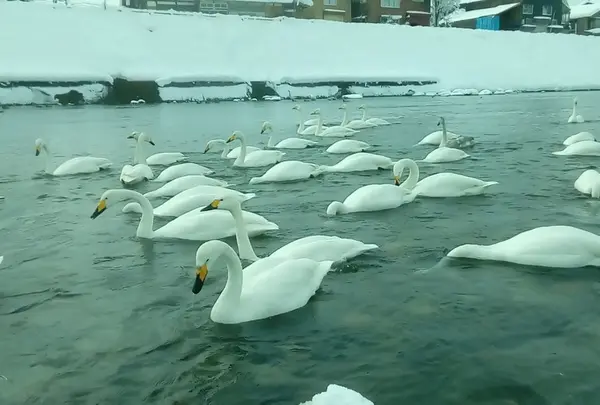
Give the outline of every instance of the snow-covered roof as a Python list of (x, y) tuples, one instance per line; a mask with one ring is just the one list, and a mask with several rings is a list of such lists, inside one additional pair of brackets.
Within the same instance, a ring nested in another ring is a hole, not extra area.
[(483, 1), (487, 1), (485, 0), (460, 0), (460, 5), (469, 4)]
[(590, 29), (585, 31), (585, 32), (596, 35), (600, 35), (600, 28), (594, 28)]
[(313, 6), (313, 1), (311, 0), (298, 0), (298, 4), (305, 5), (303, 6), (309, 7)]
[(449, 22), (455, 22), (471, 20), (476, 19), (482, 17), (490, 16), (494, 16), (502, 13), (515, 7), (520, 6), (521, 3), (512, 3), (510, 4), (506, 4), (490, 8), (468, 11), (449, 16), (448, 19)]
[(581, 18), (585, 18), (593, 16), (596, 14), (600, 13), (600, 1), (596, 2), (586, 2), (582, 4), (571, 7), (570, 18), (572, 20), (576, 20)]

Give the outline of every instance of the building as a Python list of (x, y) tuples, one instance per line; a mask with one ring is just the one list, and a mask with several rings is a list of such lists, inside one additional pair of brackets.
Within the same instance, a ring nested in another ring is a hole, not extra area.
[(302, 10), (298, 9), (296, 13), (296, 18), (316, 19), (320, 19), (345, 22), (351, 22), (351, 9), (352, 5), (351, 0), (312, 0), (313, 5)]
[(560, 32), (563, 28), (568, 26), (570, 9), (566, 0), (522, 0), (522, 11), (523, 15), (522, 30), (530, 32)]
[(460, 5), (461, 9), (446, 18), (446, 22), (453, 27), (477, 29), (498, 30), (518, 30), (522, 22), (522, 10), (520, 2), (513, 0), (462, 0)]
[(596, 2), (590, 1), (589, 0), (572, 7), (570, 13), (570, 22), (576, 34), (585, 35), (600, 35), (600, 0), (596, 0)]
[(404, 24), (415, 26), (429, 26), (430, 22), (430, 0), (352, 0), (352, 21), (357, 22), (380, 23)]

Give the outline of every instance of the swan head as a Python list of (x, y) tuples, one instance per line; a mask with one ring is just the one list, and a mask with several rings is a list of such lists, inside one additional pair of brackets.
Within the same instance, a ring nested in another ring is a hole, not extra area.
[(364, 110), (366, 107), (366, 105), (364, 104), (362, 104), (356, 109), (360, 110)]
[(96, 208), (91, 216), (91, 220), (96, 218), (100, 215), (107, 209), (107, 205), (108, 197), (110, 194), (110, 190), (104, 192), (101, 197), (99, 202), (98, 203)]
[(344, 103), (338, 108), (341, 110), (345, 110), (347, 108), (345, 103)]
[(577, 97), (574, 97), (573, 102), (574, 106), (577, 106), (578, 102), (578, 101)]
[(137, 137), (138, 142), (146, 142), (154, 146), (155, 144), (151, 136), (143, 132), (139, 133), (138, 134), (138, 139)]
[(132, 133), (126, 138), (129, 139), (133, 139), (137, 141), (139, 137), (140, 133), (141, 132), (136, 131), (132, 131)]
[(318, 108), (314, 110), (310, 113), (311, 116), (320, 115), (320, 112), (321, 114), (320, 108)]
[(297, 104), (292, 107), (293, 110), (300, 111), (300, 106)]
[(205, 149), (203, 153), (207, 153), (213, 146), (213, 145), (220, 144), (224, 145), (227, 143), (223, 140), (219, 139), (215, 139), (207, 142)]
[(264, 121), (266, 122), (263, 122), (260, 133), (263, 134), (268, 131), (272, 131), (272, 126), (270, 122), (268, 121)]
[(241, 201), (236, 198), (232, 196), (224, 196), (222, 197), (216, 198), (208, 205), (200, 210), (202, 212), (214, 210), (219, 209), (230, 211), (237, 211), (241, 210)]
[(439, 120), (437, 126), (439, 126), (445, 124), (445, 118), (443, 117), (439, 117)]
[(35, 142), (35, 156), (40, 156), (38, 155), (42, 152), (40, 151), (43, 150), (47, 151), (47, 147), (44, 141), (40, 138), (37, 138)]
[(243, 136), (242, 132), (235, 130), (231, 136), (230, 136), (226, 142), (227, 143), (233, 142), (234, 141), (238, 139), (238, 138), (242, 138)]
[(196, 252), (195, 275), (195, 279), (192, 290), (193, 294), (198, 294), (202, 288), (209, 271), (209, 267), (212, 267), (224, 253), (228, 245), (219, 240), (210, 240), (199, 247)]

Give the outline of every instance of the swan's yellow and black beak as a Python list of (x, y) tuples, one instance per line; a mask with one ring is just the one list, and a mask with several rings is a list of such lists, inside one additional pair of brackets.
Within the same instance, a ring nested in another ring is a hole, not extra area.
[(394, 183), (396, 186), (400, 186), (400, 181), (398, 180), (400, 180), (399, 176), (394, 176)]
[(214, 210), (219, 208), (219, 205), (222, 200), (223, 199), (215, 199), (208, 205), (200, 210), (201, 212), (206, 211)]
[(236, 136), (237, 135), (233, 135), (229, 137), (226, 143), (229, 143), (235, 141), (237, 139)]
[(267, 130), (264, 128), (262, 128), (260, 132), (261, 135), (265, 133), (264, 132)]
[(198, 294), (201, 290), (203, 286), (208, 273), (208, 268), (206, 263), (201, 266), (196, 268), (196, 275), (194, 283), (192, 290), (193, 294)]
[(155, 146), (155, 143), (152, 141), (148, 141), (150, 145)]
[(40, 152), (40, 147), (36, 146), (35, 151), (35, 156), (39, 156)]
[(107, 207), (106, 202), (106, 200), (102, 199), (98, 204), (95, 210), (91, 216), (91, 219), (95, 219), (97, 217), (105, 211)]
[(202, 153), (206, 154), (210, 149), (210, 147), (208, 146), (206, 146), (204, 152)]

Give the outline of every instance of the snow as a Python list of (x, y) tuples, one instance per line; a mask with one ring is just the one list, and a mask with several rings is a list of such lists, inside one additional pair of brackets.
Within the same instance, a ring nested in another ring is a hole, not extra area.
[(589, 3), (577, 5), (572, 7), (570, 14), (570, 20), (576, 20), (582, 18), (586, 18), (591, 17), (600, 12), (600, 1), (595, 3)]
[(476, 3), (477, 2), (482, 2), (487, 0), (461, 0), (460, 3), (460, 5)]
[(452, 23), (456, 22), (476, 19), (481, 17), (490, 16), (494, 16), (518, 6), (522, 3), (512, 3), (510, 4), (505, 4), (495, 7), (475, 10), (458, 13), (456, 15), (452, 15), (448, 17), (448, 21), (452, 22)]

